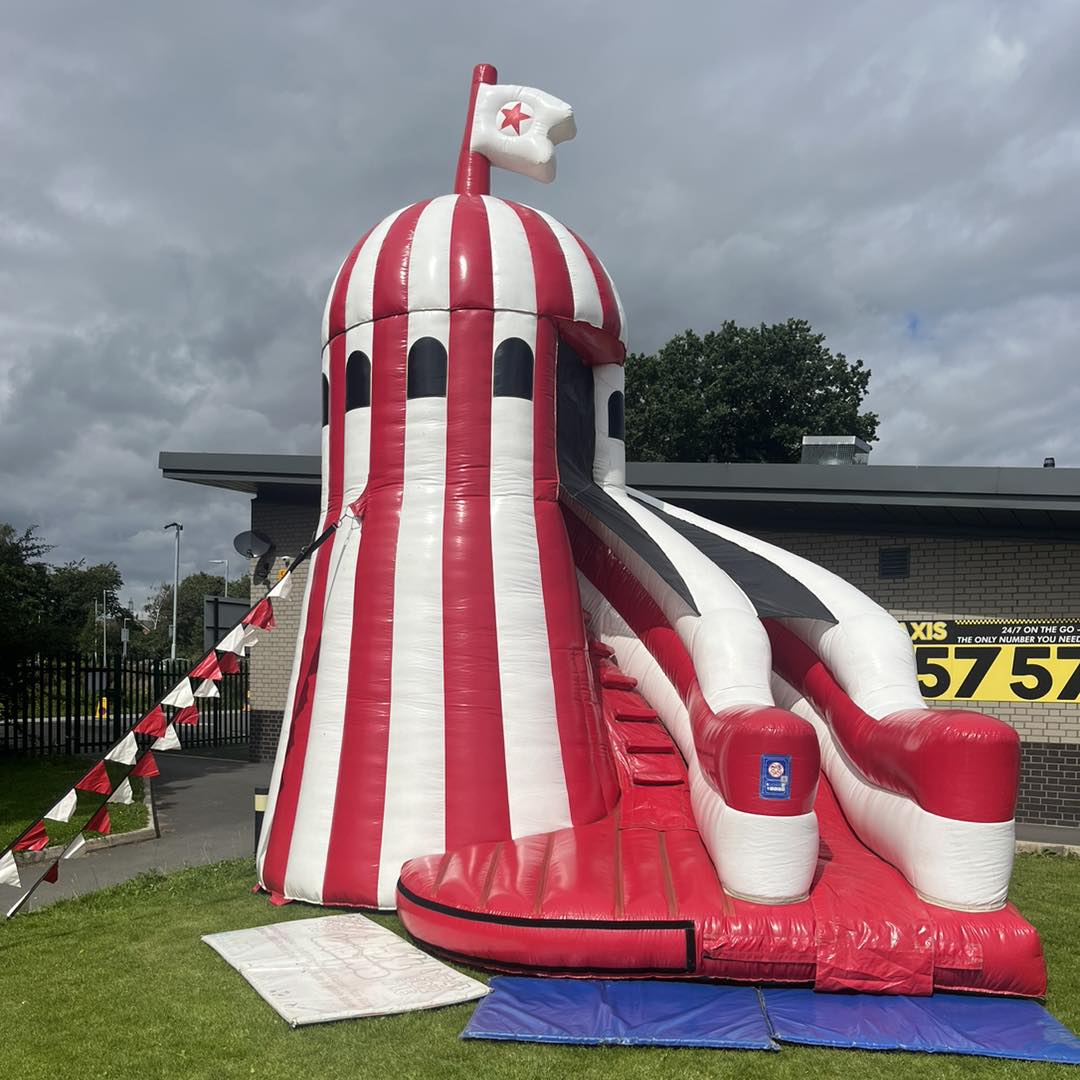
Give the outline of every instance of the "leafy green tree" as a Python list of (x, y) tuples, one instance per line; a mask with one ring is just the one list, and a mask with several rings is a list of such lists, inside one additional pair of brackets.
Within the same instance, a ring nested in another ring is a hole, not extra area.
[(121, 609), (118, 595), (124, 583), (115, 562), (86, 566), (84, 559), (50, 568), (49, 579), (51, 639), (49, 651), (79, 651), (90, 654), (101, 648), (101, 625), (94, 617), (104, 608), (106, 619), (115, 619)]
[[(20, 533), (10, 524), (0, 522), (0, 675), (12, 671), (19, 656), (75, 651), (87, 654), (101, 654), (102, 624), (96, 617), (104, 604), (109, 655), (120, 649), (120, 629), (126, 624), (130, 634), (128, 655), (139, 660), (169, 657), (172, 608), (172, 586), (164, 584), (154, 591), (140, 616), (121, 607), (119, 596), (124, 584), (115, 562), (87, 566), (84, 559), (53, 567), (43, 560), (51, 548), (32, 527)], [(178, 611), (178, 656), (193, 658), (202, 655), (203, 595), (223, 595), (224, 577), (201, 573), (187, 576), (180, 584)], [(246, 599), (249, 594), (249, 581), (244, 577), (230, 581), (228, 595)]]
[[(224, 576), (195, 572), (180, 581), (177, 609), (177, 656), (194, 660), (203, 654), (203, 600), (206, 595), (224, 595)], [(137, 625), (130, 625), (129, 655), (142, 658), (167, 657), (170, 651), (170, 636), (172, 616), (172, 585), (163, 583), (152, 594)], [(249, 584), (246, 577), (229, 581), (228, 596), (247, 599), (249, 595)]]
[(39, 560), (51, 548), (35, 534), (35, 526), (19, 534), (11, 524), (0, 523), (0, 656), (12, 657), (35, 652), (48, 634), (49, 581), (47, 565)]
[(878, 415), (859, 410), (868, 391), (871, 372), (860, 359), (853, 362), (826, 347), (824, 335), (815, 333), (806, 320), (790, 319), (784, 323), (743, 328), (731, 320), (701, 338), (690, 329), (672, 339), (654, 355), (631, 354), (626, 361), (626, 459), (648, 461), (794, 462), (798, 459), (803, 434), (852, 434), (871, 442), (876, 436)]

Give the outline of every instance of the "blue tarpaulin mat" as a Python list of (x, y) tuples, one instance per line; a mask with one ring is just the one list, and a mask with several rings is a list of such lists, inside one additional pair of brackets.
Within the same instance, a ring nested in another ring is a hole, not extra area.
[(773, 1035), (781, 1041), (820, 1046), (962, 1054), (1011, 1059), (1080, 1064), (1080, 1040), (1036, 1002), (1028, 1000), (941, 993), (926, 997), (825, 994), (803, 989), (772, 989), (763, 991), (764, 1003)]
[(461, 1037), (470, 1038), (592, 1045), (611, 1044), (770, 1050), (778, 1049), (770, 1037), (756, 989), (699, 983), (644, 980), (587, 980), (498, 977), (491, 980), (492, 993), (480, 1002)]

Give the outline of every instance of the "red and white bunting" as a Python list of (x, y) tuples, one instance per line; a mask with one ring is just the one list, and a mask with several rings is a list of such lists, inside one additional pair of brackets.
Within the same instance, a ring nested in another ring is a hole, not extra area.
[(246, 639), (248, 635), (248, 628), (241, 622), (231, 630), (216, 647), (217, 653), (228, 652), (240, 655), (247, 646)]
[(226, 675), (239, 673), (240, 669), (239, 656), (230, 652), (225, 652), (220, 657), (220, 671)]
[(61, 855), (61, 859), (69, 859), (77, 855), (86, 844), (86, 838), (80, 833), (65, 847)]
[(162, 700), (162, 704), (182, 708), (192, 705), (194, 701), (190, 678), (186, 677)]
[(48, 846), (49, 838), (43, 821), (38, 821), (26, 834), (12, 845), (12, 851), (27, 851), (34, 852), (42, 850)]
[(112, 792), (112, 784), (105, 766), (104, 761), (99, 761), (75, 784), (75, 788), (79, 790), (98, 794), (107, 795)]
[(199, 715), (197, 706), (193, 705), (182, 709), (173, 716), (172, 721), (173, 725), (196, 725), (199, 721)]
[(0, 885), (6, 885), (21, 889), (22, 885), (13, 851), (7, 851), (0, 859)]
[(215, 698), (220, 696), (217, 686), (213, 681), (207, 679), (200, 683), (194, 694), (194, 698)]
[(42, 816), (46, 819), (62, 822), (69, 822), (76, 808), (77, 802), (77, 791), (73, 788)]
[(215, 652), (211, 651), (190, 673), (190, 679), (210, 679), (218, 682), (223, 676), (223, 670)]
[(129, 775), (132, 777), (152, 778), (160, 775), (154, 756), (152, 751), (147, 751), (138, 762), (131, 771)]
[(104, 803), (83, 828), (82, 832), (96, 832), (102, 835), (108, 835), (111, 831), (111, 824), (107, 807)]
[(129, 779), (125, 778), (109, 798), (107, 802), (122, 805), (129, 805), (133, 803), (134, 798), (132, 788)]
[(290, 573), (285, 573), (267, 594), (269, 598), (283, 600), (287, 599), (292, 589), (293, 575)]
[(59, 858), (52, 863), (52, 864), (42, 877), (41, 880), (48, 883), (56, 883), (58, 879), (59, 864), (60, 860)]
[(105, 760), (125, 765), (130, 765), (134, 763), (138, 755), (138, 744), (133, 731), (129, 732), (122, 741), (115, 746), (106, 756)]
[(132, 732), (158, 737), (164, 734), (167, 725), (167, 721), (163, 708), (159, 705), (154, 707), (134, 728)]
[(160, 751), (178, 749), (183, 748), (174, 727), (171, 723), (167, 728), (165, 734), (153, 743), (151, 749)]
[(276, 624), (274, 619), (271, 601), (267, 598), (263, 598), (255, 606), (242, 620), (244, 624), (268, 631), (272, 631)]

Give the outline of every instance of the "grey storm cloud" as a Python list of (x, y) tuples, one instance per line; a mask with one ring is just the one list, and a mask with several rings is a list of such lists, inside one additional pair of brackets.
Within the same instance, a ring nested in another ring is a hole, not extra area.
[(839, 349), (873, 367), (872, 405), (882, 416), (879, 462), (1037, 464), (1046, 453), (1079, 465), (1077, 349), (1080, 338), (1080, 65), (1080, 6), (1067, 2), (762, 3), (753, 5), (568, 3), (217, 3), (9, 5), (0, 52), (0, 521), (39, 525), (61, 558), (115, 559), (137, 598), (169, 572), (172, 544), (160, 525), (179, 516), (185, 523), (185, 572), (223, 555), (248, 516), (244, 497), (162, 481), (155, 465), (159, 449), (312, 452), (318, 447), (318, 331), (326, 291), (339, 261), (358, 236), (391, 209), (449, 188), (472, 63), (495, 61), (504, 80), (536, 85), (574, 103), (579, 138), (559, 148), (559, 180), (549, 188), (497, 173), (496, 191), (547, 209), (588, 238), (620, 285), (636, 349), (653, 349), (682, 328), (805, 316)]

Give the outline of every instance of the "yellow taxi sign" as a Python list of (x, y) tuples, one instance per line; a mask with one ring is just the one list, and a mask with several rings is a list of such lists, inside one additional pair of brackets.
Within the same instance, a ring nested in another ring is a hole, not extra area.
[(1080, 699), (1080, 619), (1036, 620), (1019, 618), (1010, 620), (911, 620), (904, 622), (915, 650), (918, 678), (923, 696), (930, 700), (1046, 702), (1074, 702)]

